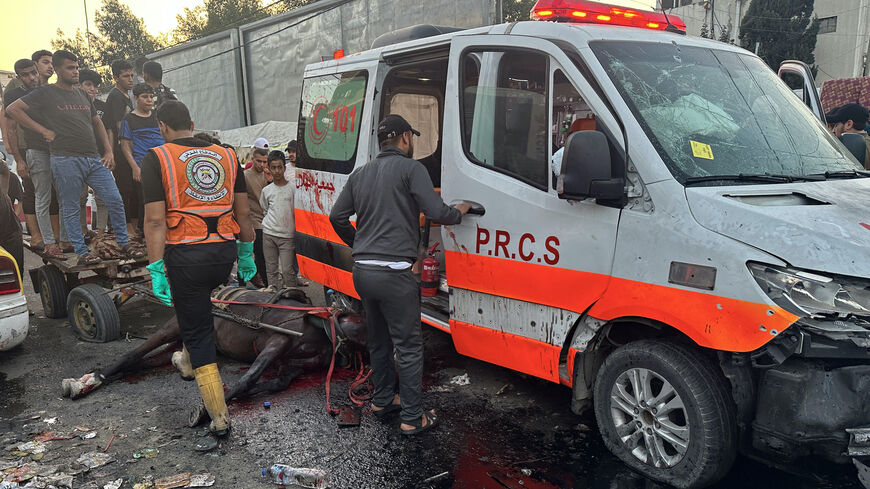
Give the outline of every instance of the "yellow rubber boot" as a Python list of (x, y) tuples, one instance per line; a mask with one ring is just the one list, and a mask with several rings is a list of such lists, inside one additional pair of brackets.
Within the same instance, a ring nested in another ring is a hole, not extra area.
[(188, 381), (194, 380), (195, 374), (192, 365), (191, 365), (189, 353), (184, 346), (182, 351), (173, 353), (171, 359), (172, 364), (178, 369), (183, 380)]
[(206, 409), (211, 419), (210, 431), (218, 436), (223, 436), (227, 434), (230, 428), (229, 423), (228, 412), (224, 396), (223, 385), (216, 362), (195, 369), (194, 373)]

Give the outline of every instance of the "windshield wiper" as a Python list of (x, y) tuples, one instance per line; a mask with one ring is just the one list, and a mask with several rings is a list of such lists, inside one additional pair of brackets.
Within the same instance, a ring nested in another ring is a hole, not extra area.
[(714, 175), (685, 178), (684, 185), (694, 185), (692, 184), (714, 181), (736, 181), (747, 182), (770, 183), (788, 183), (796, 181), (816, 181), (825, 180), (824, 176), (817, 176), (809, 175), (799, 176), (789, 175), (764, 173), (766, 174), (742, 174)]
[(839, 171), (831, 172), (829, 171), (822, 173), (807, 175), (808, 176), (816, 176), (825, 179), (852, 178), (863, 178), (870, 177), (870, 171), (858, 170), (851, 170), (847, 171)]

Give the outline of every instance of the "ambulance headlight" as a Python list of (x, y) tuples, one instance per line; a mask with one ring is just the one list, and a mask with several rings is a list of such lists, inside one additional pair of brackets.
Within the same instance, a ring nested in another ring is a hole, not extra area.
[(870, 281), (860, 278), (835, 275), (825, 275), (789, 268), (754, 262), (748, 262), (748, 268), (761, 288), (777, 305), (790, 312), (799, 316), (832, 314), (845, 316), (850, 314), (870, 316)]

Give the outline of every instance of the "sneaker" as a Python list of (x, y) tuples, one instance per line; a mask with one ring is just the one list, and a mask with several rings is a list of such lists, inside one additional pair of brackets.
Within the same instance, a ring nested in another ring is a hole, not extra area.
[(84, 255), (79, 256), (77, 260), (77, 266), (85, 266), (92, 265), (100, 263), (101, 260), (99, 256), (93, 252), (89, 252)]

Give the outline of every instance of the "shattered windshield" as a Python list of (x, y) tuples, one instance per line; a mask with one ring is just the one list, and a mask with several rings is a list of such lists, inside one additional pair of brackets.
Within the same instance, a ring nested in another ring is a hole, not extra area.
[(633, 42), (595, 42), (590, 44), (597, 57), (675, 177), (684, 184), (687, 179), (720, 175), (784, 175), (797, 177), (828, 172), (861, 170), (860, 165), (814, 115), (760, 59), (750, 55), (711, 49), (670, 44)]

